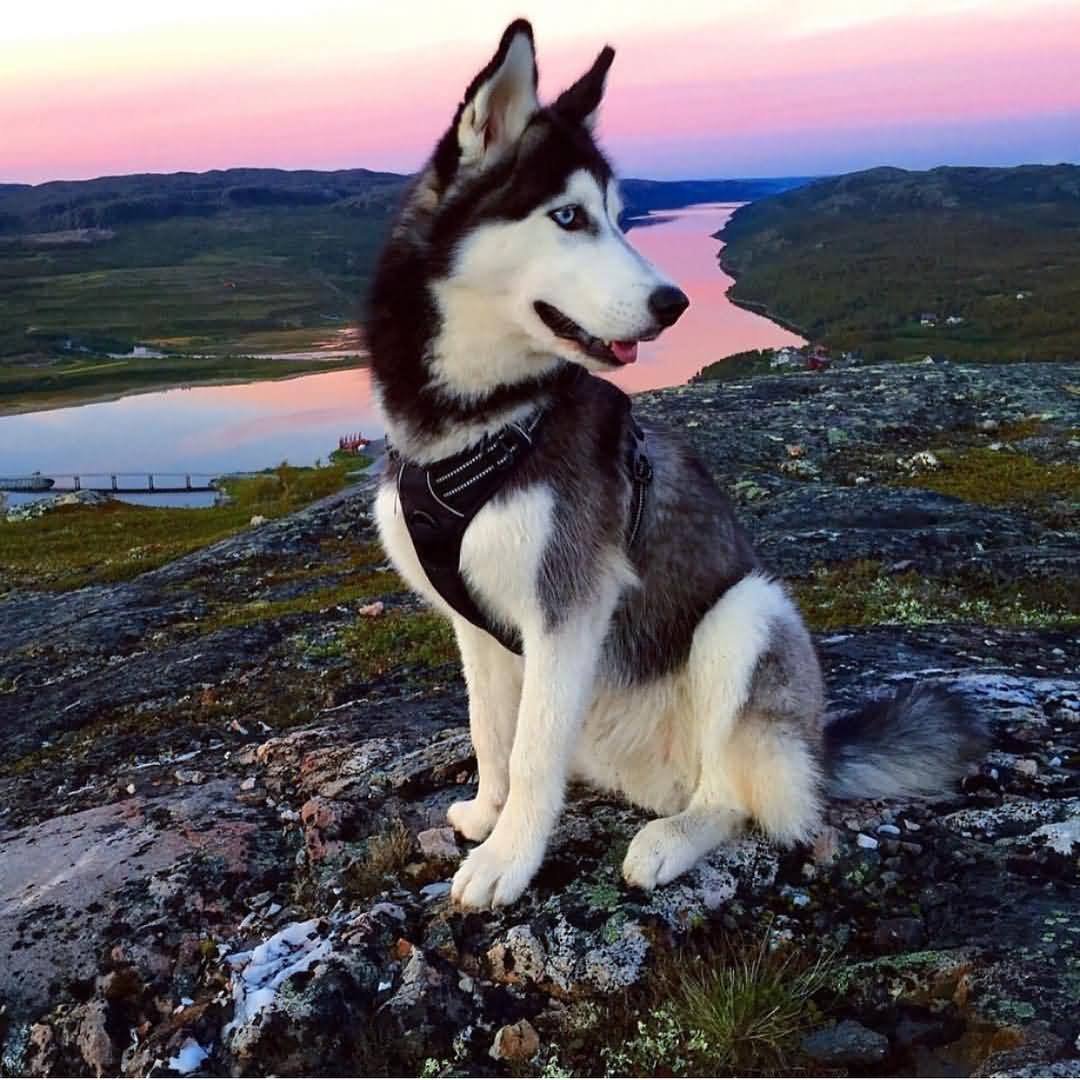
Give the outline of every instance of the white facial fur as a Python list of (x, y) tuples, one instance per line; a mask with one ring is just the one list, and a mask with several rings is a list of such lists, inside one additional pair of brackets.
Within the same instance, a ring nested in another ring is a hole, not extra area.
[[(562, 358), (601, 372), (612, 367), (588, 356), (573, 343), (557, 336), (541, 321), (533, 306), (539, 300), (552, 305), (602, 342), (636, 340), (656, 333), (659, 328), (647, 304), (653, 290), (672, 282), (631, 247), (617, 225), (621, 204), (614, 181), (604, 190), (592, 174), (583, 169), (572, 174), (564, 190), (520, 221), (487, 223), (469, 234), (458, 248), (451, 274), (433, 288), (443, 316), (443, 328), (433, 350), (444, 387), (464, 396), (486, 392), (496, 385), (539, 374)], [(549, 217), (552, 210), (571, 204), (581, 205), (590, 218), (591, 228), (565, 231)]]

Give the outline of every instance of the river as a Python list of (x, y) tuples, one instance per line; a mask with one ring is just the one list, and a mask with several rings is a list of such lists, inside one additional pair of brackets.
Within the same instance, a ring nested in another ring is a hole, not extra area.
[[(343, 433), (360, 431), (371, 438), (383, 434), (366, 369), (357, 369), (272, 381), (184, 388), (130, 395), (116, 400), (0, 417), (0, 475), (94, 473), (220, 473), (260, 469), (277, 463), (310, 464), (327, 456)], [(720, 244), (713, 237), (736, 207), (712, 205), (656, 213), (648, 225), (631, 230), (633, 244), (679, 283), (692, 301), (684, 317), (656, 342), (641, 346), (639, 361), (611, 377), (628, 392), (684, 383), (709, 362), (742, 350), (803, 343), (800, 338), (762, 317), (734, 306), (724, 294), (732, 280), (719, 269), (716, 256)], [(160, 496), (132, 499), (179, 504), (207, 504), (211, 495)]]

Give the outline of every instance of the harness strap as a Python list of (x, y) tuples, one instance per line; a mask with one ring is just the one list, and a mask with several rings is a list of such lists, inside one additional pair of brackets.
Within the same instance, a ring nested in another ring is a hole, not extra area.
[(511, 424), (492, 437), (485, 438), (480, 444), (427, 467), (411, 464), (390, 451), (398, 466), (397, 488), (406, 524), (418, 557), (433, 587), (453, 609), (474, 625), (490, 634), (511, 652), (522, 653), (519, 635), (491, 621), (476, 603), (460, 571), (461, 546), (466, 530), (477, 513), (502, 485), (534, 441), (545, 411), (540, 410), (525, 421)]
[[(405, 521), (418, 558), (433, 587), (458, 614), (499, 641), (508, 650), (520, 655), (523, 649), (518, 633), (492, 621), (478, 606), (460, 571), (461, 547), (466, 531), (478, 512), (500, 488), (537, 438), (546, 411), (540, 410), (526, 421), (510, 424), (499, 433), (458, 454), (428, 466), (412, 465), (388, 446), (388, 456), (397, 469), (397, 490)], [(633, 546), (641, 531), (647, 490), (653, 476), (644, 432), (629, 413), (631, 437), (628, 464), (633, 488), (626, 534), (627, 551)]]
[(653, 469), (647, 453), (647, 442), (645, 432), (630, 415), (632, 441), (630, 451), (630, 473), (633, 486), (628, 530), (626, 544), (628, 551), (634, 544), (640, 531), (645, 505), (647, 489), (653, 478)]

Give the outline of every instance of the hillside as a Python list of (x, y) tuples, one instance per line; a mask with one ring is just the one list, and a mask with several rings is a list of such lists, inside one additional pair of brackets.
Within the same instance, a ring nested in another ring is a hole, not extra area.
[(722, 266), (737, 279), (730, 297), (744, 306), (764, 311), (835, 348), (860, 350), (870, 359), (895, 359), (930, 354), (959, 359), (1070, 359), (1080, 356), (1080, 166), (1060, 165), (1004, 169), (943, 167), (924, 172), (882, 168), (816, 181), (796, 190), (763, 199), (737, 211), (722, 233)]
[(834, 802), (816, 843), (780, 852), (754, 835), (721, 848), (690, 873), (648, 895), (623, 885), (618, 864), (647, 814), (617, 799), (575, 785), (538, 877), (517, 904), (481, 917), (454, 910), (446, 893), (466, 845), (445, 826), (446, 806), (476, 790), (464, 689), (450, 627), (411, 595), (377, 544), (368, 482), (288, 512), (343, 479), (333, 470), (282, 470), (241, 484), (233, 504), (195, 511), (90, 504), (0, 524), (0, 659), (0, 1072), (5, 1076), (177, 1075), (224, 1076), (1077, 1076), (1077, 936), (1080, 929), (1080, 622), (1077, 548), (1080, 399), (1062, 391), (1076, 376), (1067, 364), (965, 365), (882, 365), (673, 388), (638, 396), (636, 413), (685, 434), (709, 471), (730, 491), (766, 565), (786, 578), (814, 631), (833, 703), (843, 709), (916, 677), (962, 688), (992, 731), (993, 749), (960, 787), (932, 799)]
[[(124, 351), (137, 341), (183, 350), (243, 350), (250, 335), (309, 329), (325, 335), (326, 328), (354, 321), (356, 303), (366, 284), (389, 210), (398, 196), (402, 176), (356, 169), (330, 173), (238, 169), (201, 174), (145, 175), (50, 183), (0, 193), (0, 356), (52, 353), (66, 340), (95, 352)], [(298, 347), (306, 342), (287, 340), (278, 347)], [(273, 338), (259, 347), (274, 347)]]
[[(397, 202), (405, 176), (359, 169), (332, 172), (232, 169), (204, 173), (148, 174), (36, 185), (0, 185), (0, 365), (62, 353), (127, 351), (137, 342), (173, 350), (221, 353), (310, 347), (329, 330), (355, 321), (388, 217)], [(625, 188), (629, 214), (701, 201), (743, 200), (799, 182), (778, 180), (667, 182), (629, 179)]]

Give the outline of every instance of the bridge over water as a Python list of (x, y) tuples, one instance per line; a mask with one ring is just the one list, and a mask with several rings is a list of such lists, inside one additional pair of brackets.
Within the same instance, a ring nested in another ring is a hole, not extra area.
[(182, 473), (154, 472), (106, 471), (98, 472), (33, 474), (18, 476), (0, 476), (0, 491), (36, 494), (60, 494), (83, 490), (114, 494), (173, 494), (217, 491), (222, 474), (188, 472)]

